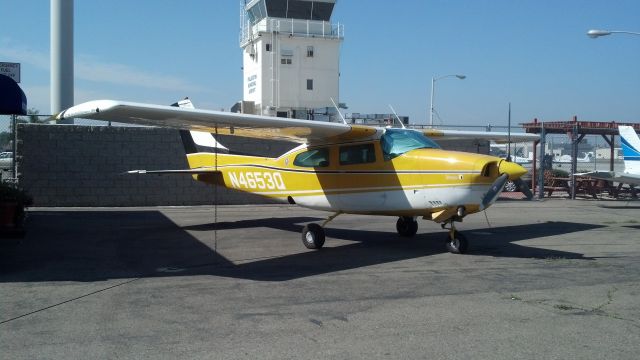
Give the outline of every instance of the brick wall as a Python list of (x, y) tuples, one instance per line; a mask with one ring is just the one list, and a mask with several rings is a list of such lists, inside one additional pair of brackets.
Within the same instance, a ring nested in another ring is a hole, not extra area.
[[(177, 130), (153, 128), (59, 125), (37, 125), (25, 124), (18, 127), (18, 144), (19, 182), (34, 198), (35, 206), (148, 206), (171, 205), (196, 205), (213, 204), (217, 195), (217, 204), (234, 204), (265, 203), (270, 201), (258, 196), (239, 192), (219, 187), (216, 192), (212, 186), (193, 180), (191, 176), (182, 174), (170, 175), (131, 175), (122, 173), (136, 169), (188, 169), (184, 149)], [(219, 138), (224, 145), (242, 152), (264, 154), (268, 156), (277, 156), (294, 147), (294, 143), (266, 141), (237, 137)]]

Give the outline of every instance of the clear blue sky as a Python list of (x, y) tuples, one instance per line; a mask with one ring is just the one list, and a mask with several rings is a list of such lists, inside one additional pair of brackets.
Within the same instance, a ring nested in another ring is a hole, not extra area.
[[(512, 103), (513, 122), (529, 121), (535, 117), (545, 121), (568, 120), (575, 114), (582, 120), (640, 122), (640, 36), (615, 35), (593, 40), (584, 35), (589, 28), (640, 31), (640, 0), (599, 1), (587, 0), (465, 0), (375, 1), (339, 0), (332, 21), (346, 25), (341, 57), (340, 101), (350, 106), (347, 112), (387, 113), (389, 103), (401, 114), (408, 115), (413, 123), (426, 123), (431, 77), (455, 73), (467, 74), (466, 80), (445, 79), (436, 83), (436, 107), (444, 124), (506, 124), (508, 102)], [(239, 22), (239, 0), (111, 0), (107, 1), (75, 0), (75, 102), (106, 98), (166, 104), (189, 95), (197, 107), (226, 110), (242, 97), (241, 51), (238, 44)], [(28, 97), (30, 107), (49, 113), (49, 0), (0, 0), (0, 61), (22, 62), (22, 86)]]

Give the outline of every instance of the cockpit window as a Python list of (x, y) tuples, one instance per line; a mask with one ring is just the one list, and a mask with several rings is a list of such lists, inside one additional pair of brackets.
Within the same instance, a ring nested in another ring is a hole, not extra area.
[(319, 148), (317, 149), (312, 149), (304, 152), (297, 155), (294, 161), (294, 165), (302, 167), (325, 167), (329, 166), (329, 152), (328, 148)]
[(436, 143), (417, 131), (405, 129), (387, 129), (381, 138), (381, 145), (384, 157), (385, 160), (389, 160), (414, 149), (427, 148), (441, 148)]

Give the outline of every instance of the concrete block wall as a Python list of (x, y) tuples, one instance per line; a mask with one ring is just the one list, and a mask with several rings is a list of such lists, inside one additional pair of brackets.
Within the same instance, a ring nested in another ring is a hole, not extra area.
[[(184, 149), (177, 130), (157, 128), (21, 124), (18, 128), (18, 140), (17, 147), (19, 182), (34, 198), (35, 206), (149, 206), (172, 205), (239, 204), (269, 203), (266, 199), (253, 195), (222, 188), (215, 190), (212, 186), (193, 180), (191, 176), (182, 174), (170, 175), (134, 175), (124, 174), (127, 170), (144, 169), (188, 169)], [(238, 151), (274, 156), (279, 155), (294, 147), (296, 143), (265, 141), (232, 136), (219, 139), (224, 145)]]

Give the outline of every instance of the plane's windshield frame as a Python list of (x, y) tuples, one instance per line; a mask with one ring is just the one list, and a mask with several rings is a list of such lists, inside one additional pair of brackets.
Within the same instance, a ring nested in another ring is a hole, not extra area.
[(440, 146), (432, 140), (427, 137), (420, 132), (408, 129), (386, 129), (380, 140), (382, 152), (385, 160), (390, 160), (412, 150), (426, 148), (431, 148), (440, 149)]

